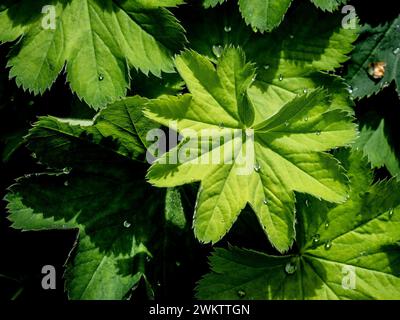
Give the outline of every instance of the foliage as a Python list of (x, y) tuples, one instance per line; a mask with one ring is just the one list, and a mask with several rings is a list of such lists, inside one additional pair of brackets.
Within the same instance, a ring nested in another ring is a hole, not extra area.
[[(19, 299), (30, 295), (29, 285), (41, 296), (38, 270), (47, 263), (57, 265), (59, 281), (65, 281), (65, 294), (58, 284), (59, 296), (71, 299), (189, 299), (195, 294), (198, 299), (400, 299), (399, 248), (400, 191), (399, 91), (399, 13), (376, 24), (361, 16), (355, 30), (342, 27), (344, 0), (279, 1), (275, 0), (186, 0), (4, 0), (0, 6), (0, 189), (4, 200), (0, 231), (0, 246), (5, 248), (0, 265), (1, 297)], [(47, 248), (36, 245), (35, 239), (45, 236)], [(35, 264), (28, 273), (19, 262), (22, 255), (27, 268)], [(152, 139), (155, 133), (165, 132), (164, 138)], [(165, 150), (156, 148), (159, 143), (165, 143)], [(66, 242), (56, 242), (57, 235)]]

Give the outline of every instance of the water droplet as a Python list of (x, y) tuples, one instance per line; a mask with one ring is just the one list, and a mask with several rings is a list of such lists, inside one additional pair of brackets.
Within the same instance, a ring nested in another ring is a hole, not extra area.
[(67, 181), (65, 181), (64, 184), (65, 187), (68, 187), (69, 186), (69, 182)]
[(224, 27), (224, 31), (227, 32), (231, 32), (232, 31), (232, 27), (227, 25), (227, 26)]
[(99, 74), (98, 79), (99, 81), (103, 81), (104, 79), (104, 75), (103, 74)]
[(389, 219), (391, 219), (392, 218), (394, 214), (394, 210), (392, 209), (390, 209), (389, 212)]
[(292, 261), (290, 262), (288, 262), (285, 266), (285, 272), (290, 275), (295, 273), (297, 269), (297, 268), (296, 264)]
[(252, 82), (256, 81), (256, 77), (255, 75), (252, 79)]
[(312, 240), (313, 244), (317, 244), (320, 240), (320, 234), (315, 234), (312, 238)]
[(360, 256), (366, 256), (367, 254), (367, 252), (366, 251), (362, 251), (360, 254)]
[(258, 31), (256, 27), (253, 27), (252, 29), (254, 33), (257, 33)]
[(264, 66), (264, 69), (267, 70), (270, 68), (270, 64), (269, 66), (268, 64)]
[(125, 228), (130, 228), (131, 227), (131, 223), (127, 222), (129, 221), (125, 221), (124, 220), (123, 225)]
[(353, 88), (351, 86), (347, 88), (348, 91), (351, 95), (353, 92)]
[(395, 50), (394, 48), (393, 54), (396, 55), (400, 53), (400, 49), (398, 46)]
[(222, 123), (218, 123), (220, 124), (218, 125), (220, 129), (223, 129), (224, 127), (224, 123), (220, 122)]
[(32, 153), (31, 156), (33, 159), (37, 159), (37, 155), (34, 153)]
[(307, 198), (305, 201), (306, 208), (307, 207), (309, 207), (309, 202)]
[(263, 201), (264, 206), (265, 205), (268, 205), (269, 203), (269, 201), (266, 197)]
[(329, 250), (332, 246), (332, 240), (331, 242), (330, 240), (326, 242), (324, 248), (326, 249), (324, 250)]
[(290, 37), (290, 39), (294, 39), (294, 35), (292, 34), (288, 37)]
[(325, 225), (325, 229), (328, 229), (329, 227), (329, 222), (326, 222)]
[(286, 128), (287, 127), (289, 126), (289, 122), (287, 121), (286, 120), (284, 124)]
[(279, 76), (279, 81), (283, 81), (283, 75), (281, 73)]
[(321, 135), (321, 131), (319, 130), (317, 130), (316, 133), (317, 136), (320, 136)]
[(72, 169), (68, 167), (64, 167), (66, 168), (62, 168), (64, 169), (62, 170), (64, 174), (69, 174), (70, 173)]
[(309, 120), (308, 116), (305, 116), (304, 119), (304, 121), (308, 121)]
[(262, 169), (261, 168), (260, 164), (256, 163), (254, 166), (254, 170), (257, 172), (258, 172)]
[(224, 48), (220, 45), (214, 45), (212, 48), (212, 50), (214, 54), (217, 58), (221, 57), (223, 49)]
[(237, 294), (239, 298), (244, 298), (246, 296), (246, 292), (243, 290), (239, 290), (238, 289)]
[(308, 93), (308, 89), (304, 88), (306, 89), (303, 89), (303, 93), (305, 94)]

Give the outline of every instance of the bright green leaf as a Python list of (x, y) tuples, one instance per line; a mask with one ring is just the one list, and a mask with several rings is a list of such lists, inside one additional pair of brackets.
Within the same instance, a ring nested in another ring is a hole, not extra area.
[(233, 247), (229, 249), (216, 249), (210, 260), (212, 271), (199, 282), (197, 297), (201, 299), (365, 299), (400, 299), (400, 270), (399, 266), (400, 252), (398, 243), (400, 239), (400, 187), (394, 180), (386, 181), (372, 185), (372, 178), (366, 161), (361, 159), (360, 154), (353, 154), (347, 159), (342, 158), (348, 168), (351, 181), (351, 197), (345, 204), (333, 206), (319, 200), (302, 197), (298, 203), (299, 215), (297, 243), (299, 248), (298, 252), (285, 256), (274, 256), (250, 250), (246, 250)]
[[(148, 103), (145, 113), (150, 119), (171, 127), (171, 121), (175, 121), (177, 130), (186, 138), (178, 147), (161, 157), (149, 170), (148, 177), (151, 183), (160, 187), (169, 187), (201, 180), (194, 221), (195, 235), (203, 242), (216, 242), (224, 236), (247, 203), (251, 205), (272, 243), (281, 251), (287, 251), (295, 237), (294, 226), (294, 190), (311, 194), (333, 202), (344, 201), (347, 193), (345, 176), (332, 156), (324, 152), (336, 147), (346, 145), (356, 138), (356, 130), (348, 114), (333, 107), (334, 103), (328, 98), (326, 92), (319, 90), (297, 97), (284, 105), (281, 109), (259, 119), (255, 117), (252, 99), (247, 94), (249, 86), (253, 83), (255, 68), (246, 62), (242, 50), (230, 47), (223, 52), (216, 69), (207, 58), (188, 50), (176, 59), (176, 66), (191, 94), (180, 97), (165, 97)], [(173, 164), (175, 154), (181, 154), (183, 150), (192, 150), (192, 156), (188, 159)], [(254, 129), (254, 150), (250, 152), (253, 140), (247, 137), (250, 131)], [(210, 161), (214, 153), (220, 156), (220, 162)], [(200, 137), (204, 129), (209, 130), (212, 136)], [(202, 139), (200, 145), (192, 139), (194, 134)], [(238, 161), (239, 154), (245, 154), (245, 163)], [(262, 105), (268, 110), (269, 102), (266, 98)], [(224, 142), (220, 145), (220, 135), (224, 136)], [(224, 158), (228, 154), (232, 154), (234, 159)], [(188, 129), (195, 130), (185, 134)], [(210, 137), (213, 141), (210, 149)]]
[[(51, 86), (66, 64), (67, 79), (72, 89), (78, 96), (96, 109), (125, 96), (130, 83), (128, 74), (131, 67), (141, 70), (145, 74), (151, 73), (160, 77), (161, 72), (173, 72), (172, 52), (177, 50), (185, 40), (182, 27), (167, 9), (158, 7), (162, 3), (158, 1), (129, 1), (117, 3), (110, 0), (102, 1), (91, 0), (49, 1), (21, 1), (11, 5), (0, 13), (0, 42), (20, 40), (14, 47), (8, 63), (11, 77), (15, 77), (18, 85), (37, 94), (42, 93)], [(55, 13), (54, 25), (51, 24), (51, 11), (54, 6)], [(165, 3), (165, 6), (180, 4), (179, 0)], [(42, 8), (46, 9), (42, 15)]]

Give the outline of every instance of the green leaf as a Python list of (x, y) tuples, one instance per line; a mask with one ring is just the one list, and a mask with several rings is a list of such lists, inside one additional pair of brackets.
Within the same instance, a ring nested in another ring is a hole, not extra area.
[[(204, 57), (192, 51), (186, 51), (176, 59), (176, 66), (191, 94), (180, 97), (165, 97), (152, 101), (147, 105), (145, 113), (149, 118), (166, 126), (171, 126), (171, 121), (175, 121), (174, 129), (187, 138), (175, 148), (160, 158), (149, 170), (148, 177), (151, 183), (159, 187), (170, 187), (201, 180), (194, 220), (195, 235), (200, 241), (215, 243), (225, 235), (247, 203), (251, 205), (273, 245), (281, 251), (287, 251), (295, 237), (294, 226), (294, 190), (311, 194), (333, 202), (344, 201), (347, 193), (346, 178), (335, 159), (325, 152), (333, 148), (346, 145), (355, 139), (356, 131), (349, 114), (339, 109), (334, 110), (334, 104), (323, 90), (317, 90), (295, 98), (276, 111), (262, 118), (255, 115), (252, 98), (247, 93), (254, 78), (255, 70), (251, 64), (246, 63), (243, 51), (230, 47), (223, 52), (216, 68)], [(209, 161), (215, 154), (220, 155), (219, 161)], [(269, 101), (260, 97), (259, 101), (268, 106)], [(254, 130), (254, 139), (249, 138), (250, 130)], [(191, 150), (190, 158), (185, 159), (187, 150)], [(244, 154), (245, 161), (241, 163), (239, 154)], [(183, 156), (174, 163), (175, 154)], [(201, 136), (206, 128), (208, 136)], [(220, 145), (221, 135), (224, 139)]]
[(349, 170), (351, 181), (351, 197), (345, 204), (333, 206), (321, 201), (304, 197), (298, 203), (299, 215), (297, 243), (299, 248), (297, 252), (284, 256), (274, 256), (259, 252), (231, 247), (229, 250), (218, 248), (210, 258), (212, 273), (207, 274), (199, 283), (197, 297), (201, 299), (354, 299), (400, 299), (400, 270), (399, 266), (400, 252), (398, 243), (400, 239), (400, 191), (399, 184), (393, 180), (380, 182), (372, 186), (372, 179), (368, 165), (358, 152), (350, 155), (347, 160), (342, 158)]
[(347, 0), (310, 0), (314, 5), (323, 10), (331, 12), (337, 9), (340, 5), (348, 3), (347, 2)]
[(66, 161), (70, 161), (74, 165), (85, 165), (79, 157), (75, 157), (76, 154), (83, 153), (87, 154), (94, 162), (98, 156), (96, 146), (94, 155), (89, 155), (92, 149), (91, 145), (94, 143), (106, 148), (111, 148), (120, 155), (133, 159), (144, 161), (143, 155), (146, 151), (147, 144), (146, 137), (147, 131), (159, 126), (144, 117), (141, 109), (147, 100), (138, 96), (124, 99), (104, 109), (97, 115), (93, 121), (70, 119), (60, 119), (53, 117), (43, 117), (35, 124), (28, 140), (28, 146), (34, 148), (37, 152), (38, 159), (44, 161), (54, 167), (60, 168), (64, 166)]
[(245, 22), (258, 30), (270, 32), (270, 31), (278, 26), (282, 21), (292, 1), (293, 0), (239, 0), (239, 7)]
[(214, 7), (225, 2), (227, 0), (203, 0), (203, 4), (205, 8)]
[(152, 245), (156, 235), (160, 232), (158, 223), (160, 219), (159, 212), (164, 211), (162, 199), (164, 192), (152, 189), (144, 180), (146, 166), (130, 159), (140, 157), (145, 151), (143, 133), (152, 127), (150, 122), (142, 116), (141, 107), (146, 100), (139, 97), (132, 97), (124, 100), (109, 108), (104, 109), (93, 121), (43, 117), (34, 126), (27, 138), (29, 148), (41, 163), (55, 169), (47, 173), (32, 174), (20, 179), (11, 188), (7, 196), (9, 216), (14, 228), (26, 230), (79, 229), (79, 240), (74, 258), (69, 261), (66, 273), (66, 280), (69, 297), (73, 299), (123, 299), (147, 271), (147, 259), (153, 255)]
[[(12, 4), (0, 13), (0, 42), (7, 42), (19, 40), (15, 45), (9, 60), (10, 77), (15, 77), (18, 85), (36, 94), (42, 93), (51, 86), (66, 64), (67, 79), (73, 91), (82, 99), (96, 109), (125, 96), (130, 83), (128, 72), (131, 67), (141, 70), (145, 74), (151, 73), (158, 76), (163, 72), (173, 72), (172, 52), (178, 50), (185, 39), (182, 27), (167, 9), (158, 7), (162, 3), (158, 1), (128, 1), (117, 3), (110, 0), (100, 1), (93, 0), (51, 1), (22, 1)], [(47, 10), (55, 9), (55, 21), (54, 28), (45, 27), (51, 13), (41, 14), (43, 6)], [(165, 6), (179, 4), (179, 1), (169, 1)]]
[(67, 174), (45, 174), (35, 175), (27, 179), (19, 179), (7, 196), (9, 216), (14, 228), (23, 230), (78, 229), (80, 234), (75, 257), (68, 264), (66, 276), (68, 294), (71, 299), (122, 299), (139, 280), (144, 271), (143, 267), (146, 255), (150, 255), (146, 246), (152, 235), (153, 225), (157, 220), (157, 192), (150, 191), (141, 180), (133, 177), (138, 177), (138, 168), (134, 166), (129, 167), (123, 162), (113, 162), (110, 158), (109, 167), (96, 166), (91, 170), (77, 170)]
[[(360, 124), (360, 136), (355, 143), (354, 147), (360, 149), (367, 158), (372, 168), (379, 168), (386, 167), (392, 176), (400, 177), (400, 161), (399, 152), (400, 148), (398, 120), (400, 113), (398, 109), (390, 103), (381, 105), (377, 109), (377, 103), (380, 103), (381, 96), (377, 96), (368, 100), (371, 105), (369, 109), (367, 104), (363, 106), (363, 113), (358, 116)], [(397, 98), (395, 94), (393, 98), (395, 102)]]
[[(360, 98), (378, 93), (383, 88), (387, 87), (394, 80), (397, 87), (397, 91), (400, 95), (400, 17), (398, 17), (391, 22), (377, 27), (373, 27), (366, 25), (362, 28), (360, 37), (353, 54), (349, 66), (348, 72), (346, 79), (352, 87), (352, 93), (355, 98)], [(380, 78), (374, 78), (373, 74), (374, 64), (380, 62), (386, 64), (384, 75)]]

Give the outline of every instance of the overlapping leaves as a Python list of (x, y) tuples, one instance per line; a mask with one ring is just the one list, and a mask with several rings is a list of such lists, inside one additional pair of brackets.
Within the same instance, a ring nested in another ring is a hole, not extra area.
[(299, 221), (297, 225), (297, 236), (298, 252), (284, 256), (273, 256), (259, 252), (232, 247), (228, 250), (220, 248), (216, 250), (210, 259), (212, 271), (199, 282), (197, 297), (203, 299), (379, 299), (400, 299), (400, 271), (398, 262), (400, 258), (399, 244), (400, 236), (400, 189), (398, 183), (393, 180), (380, 182), (373, 185), (370, 168), (359, 152), (348, 156), (341, 157), (349, 171), (351, 182), (351, 192), (349, 200), (341, 205), (333, 206), (319, 200), (302, 197), (299, 203)]
[[(266, 31), (269, 32), (279, 26), (292, 2), (292, 0), (238, 0), (239, 7), (242, 15), (247, 24), (252, 26), (253, 28), (262, 32)], [(331, 12), (335, 10), (342, 4), (346, 3), (348, 0), (310, 0), (314, 5), (323, 10), (329, 11)], [(206, 8), (213, 7), (226, 1), (227, 0), (204, 0), (203, 3)]]
[[(293, 99), (275, 112), (267, 99), (263, 100), (254, 108), (251, 96), (247, 94), (255, 73), (254, 67), (246, 62), (241, 49), (228, 48), (222, 53), (216, 70), (209, 60), (194, 52), (188, 50), (176, 59), (176, 66), (191, 94), (179, 98), (167, 97), (149, 103), (145, 112), (148, 117), (166, 126), (171, 126), (171, 121), (175, 121), (177, 130), (186, 138), (179, 146), (161, 157), (150, 169), (148, 175), (150, 182), (157, 186), (166, 187), (201, 181), (194, 221), (195, 234), (202, 242), (216, 242), (230, 229), (242, 209), (249, 203), (255, 211), (260, 222), (274, 246), (283, 252), (289, 248), (294, 238), (294, 190), (311, 194), (333, 202), (343, 202), (347, 196), (346, 178), (335, 159), (325, 152), (333, 148), (346, 145), (354, 140), (356, 131), (347, 112), (332, 107), (332, 102), (323, 90), (317, 90)], [(212, 153), (233, 155), (234, 161), (228, 162), (221, 156), (219, 162), (210, 161)], [(184, 154), (189, 150), (191, 157), (177, 163), (171, 162), (175, 154)], [(205, 128), (212, 132), (213, 145), (209, 149), (209, 137), (200, 137)], [(237, 160), (244, 152), (246, 158), (244, 165)], [(254, 130), (254, 141), (248, 137), (250, 130)], [(223, 143), (219, 144), (218, 134), (224, 137)], [(197, 138), (203, 139), (199, 145)]]
[(162, 221), (168, 219), (169, 224), (175, 224), (170, 217), (179, 222), (179, 229), (185, 222), (182, 211), (176, 204), (172, 207), (169, 200), (166, 214), (163, 218), (164, 206), (163, 197), (165, 191), (152, 189), (144, 180), (146, 168), (144, 164), (132, 160), (140, 157), (144, 151), (145, 145), (141, 130), (151, 127), (151, 123), (141, 116), (141, 108), (144, 98), (134, 97), (125, 100), (110, 108), (103, 110), (93, 123), (73, 120), (63, 120), (50, 117), (41, 118), (32, 129), (28, 138), (28, 145), (40, 162), (53, 169), (49, 172), (33, 174), (19, 179), (11, 188), (6, 198), (13, 227), (21, 230), (72, 229), (79, 229), (79, 238), (76, 252), (67, 265), (66, 278), (69, 297), (73, 299), (121, 299), (128, 296), (130, 291), (147, 272), (147, 261), (152, 257), (153, 249), (159, 246), (159, 236), (164, 225)]

